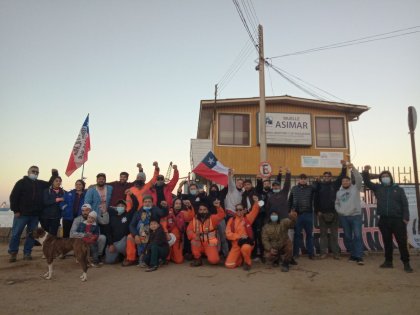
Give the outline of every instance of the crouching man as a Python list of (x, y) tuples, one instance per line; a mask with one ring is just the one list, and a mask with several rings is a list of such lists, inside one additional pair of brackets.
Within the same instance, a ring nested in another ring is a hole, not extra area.
[[(72, 225), (70, 232), (70, 238), (84, 238), (86, 233), (82, 232), (77, 232), (79, 231), (79, 227), (82, 223), (88, 219), (88, 215), (92, 210), (92, 208), (90, 204), (84, 204), (82, 207), (82, 211), (81, 215), (75, 218)], [(101, 254), (104, 250), (106, 243), (106, 239), (105, 235), (100, 234), (97, 239), (96, 242), (98, 249), (99, 257)], [(100, 224), (108, 224), (109, 222), (109, 217), (108, 213), (105, 213), (105, 214), (101, 216), (97, 216), (97, 222)]]
[(271, 210), (269, 214), (269, 222), (263, 227), (262, 234), (262, 240), (264, 248), (264, 254), (267, 264), (271, 264), (274, 266), (278, 266), (283, 254), (282, 265), (282, 272), (289, 272), (289, 264), (296, 264), (293, 259), (293, 246), (288, 234), (288, 230), (294, 227), (296, 222), (297, 214), (295, 211), (290, 212), (289, 218), (285, 218), (279, 221), (279, 216), (275, 210)]
[(202, 266), (202, 261), (201, 257), (203, 253), (207, 256), (208, 262), (213, 265), (218, 264), (220, 260), (218, 249), (218, 240), (216, 231), (217, 225), (225, 218), (225, 211), (220, 205), (220, 200), (216, 200), (212, 203), (217, 210), (217, 214), (210, 215), (209, 209), (211, 206), (206, 202), (201, 201), (199, 205), (198, 212), (191, 222), (188, 224), (187, 233), (188, 238), (191, 242), (191, 247), (194, 260), (190, 265), (194, 267)]

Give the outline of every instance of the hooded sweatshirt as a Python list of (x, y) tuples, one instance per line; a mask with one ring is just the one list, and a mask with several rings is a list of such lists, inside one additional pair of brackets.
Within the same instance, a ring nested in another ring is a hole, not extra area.
[(362, 177), (356, 168), (351, 169), (355, 179), (355, 185), (351, 184), (348, 188), (344, 188), (342, 185), (336, 195), (335, 208), (338, 214), (342, 216), (350, 216), (361, 215), (361, 202), (360, 193), (362, 189)]
[(236, 184), (234, 180), (233, 175), (229, 175), (228, 178), (229, 179), (228, 184), (228, 191), (224, 202), (226, 211), (229, 215), (233, 215), (237, 212), (235, 210), (237, 204), (241, 204), (242, 200), (242, 190), (238, 190), (236, 187)]

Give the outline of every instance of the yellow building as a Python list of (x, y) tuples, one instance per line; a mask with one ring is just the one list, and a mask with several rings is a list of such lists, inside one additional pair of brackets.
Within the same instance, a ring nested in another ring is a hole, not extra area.
[[(323, 101), (286, 96), (266, 97), (266, 121), (267, 161), (272, 165), (274, 175), (278, 170), (279, 166), (289, 167), (294, 175), (304, 173), (310, 176), (318, 176), (328, 169), (337, 175), (341, 167), (339, 163), (341, 159), (350, 160), (349, 122), (357, 121), (362, 113), (369, 110), (368, 106)], [(198, 123), (197, 139), (191, 139), (191, 163), (193, 168), (202, 160), (207, 152), (211, 150), (222, 164), (235, 170), (235, 174), (244, 177), (253, 177), (259, 173), (260, 159), (260, 152), (258, 131), (259, 97), (253, 98), (221, 99), (216, 101), (212, 100), (202, 100), (200, 104), (200, 111)]]

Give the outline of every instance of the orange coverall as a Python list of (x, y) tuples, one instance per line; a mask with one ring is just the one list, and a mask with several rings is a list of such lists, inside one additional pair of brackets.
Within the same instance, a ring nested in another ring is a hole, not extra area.
[[(226, 229), (226, 238), (232, 242), (232, 247), (225, 262), (225, 266), (232, 269), (237, 267), (241, 265), (243, 260), (250, 266), (252, 265), (251, 254), (254, 247), (249, 244), (245, 244), (240, 247), (238, 244), (238, 240), (242, 238), (243, 236), (247, 236), (245, 218), (245, 216), (251, 225), (257, 217), (259, 213), (259, 206), (257, 202), (255, 202), (250, 212), (244, 216), (240, 217), (236, 215), (228, 221)], [(235, 232), (232, 232), (232, 224), (234, 224)]]
[[(161, 219), (161, 225), (166, 233), (172, 233), (176, 236), (176, 240), (174, 244), (170, 247), (170, 251), (168, 257), (168, 261), (170, 260), (177, 264), (183, 263), (184, 259), (183, 255), (182, 236), (181, 232), (177, 226), (175, 222), (175, 214), (173, 209), (171, 208), (168, 216)], [(181, 210), (176, 216), (183, 216), (184, 222), (190, 222), (194, 217), (194, 210), (191, 206), (191, 208), (186, 210)]]
[[(130, 190), (136, 197), (138, 201), (139, 204), (137, 209), (134, 210), (139, 210), (143, 205), (143, 197), (146, 195), (151, 195), (150, 189), (152, 185), (154, 185), (156, 181), (156, 179), (159, 174), (159, 168), (155, 168), (153, 176), (151, 180), (143, 186), (139, 188), (135, 186), (131, 187)], [(129, 193), (128, 195), (127, 193), (126, 198), (127, 207), (126, 210), (127, 212), (131, 211), (132, 207), (132, 199)], [(153, 204), (155, 204), (157, 200), (153, 200)]]
[(188, 226), (187, 231), (187, 236), (191, 242), (191, 246), (192, 252), (194, 259), (200, 259), (203, 252), (207, 257), (207, 259), (210, 264), (218, 264), (220, 260), (218, 249), (218, 240), (216, 234), (216, 228), (219, 223), (225, 218), (225, 212), (223, 208), (219, 206), (217, 209), (217, 213), (210, 216), (204, 223), (199, 220), (196, 216)]

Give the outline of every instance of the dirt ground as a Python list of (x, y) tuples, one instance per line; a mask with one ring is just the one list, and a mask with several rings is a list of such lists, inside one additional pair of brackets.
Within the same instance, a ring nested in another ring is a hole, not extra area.
[(291, 268), (290, 273), (282, 273), (279, 268), (269, 268), (259, 263), (255, 264), (249, 273), (241, 269), (229, 270), (221, 266), (206, 266), (192, 269), (188, 264), (164, 266), (155, 272), (149, 273), (138, 267), (122, 267), (118, 265), (106, 266), (88, 271), (88, 281), (84, 283), (80, 281), (81, 269), (72, 256), (56, 261), (53, 279), (49, 281), (42, 279), (40, 275), (47, 271), (46, 260), (41, 258), (41, 247), (35, 247), (33, 252), (34, 260), (30, 262), (24, 261), (20, 252), (18, 262), (13, 264), (8, 263), (7, 244), (0, 244), (0, 295), (1, 299), (0, 314), (195, 314), (368, 314), (420, 314), (420, 256), (412, 254), (412, 266), (416, 272), (406, 275), (397, 256), (392, 270), (385, 270), (377, 268), (383, 259), (381, 255), (370, 255), (365, 258), (365, 267), (350, 263), (344, 256), (339, 262), (332, 259), (310, 261), (304, 257), (299, 259), (299, 265)]

